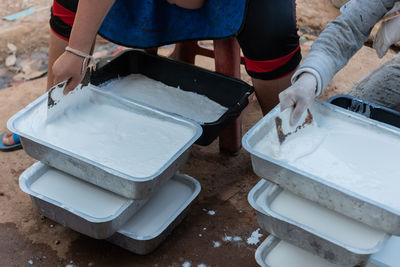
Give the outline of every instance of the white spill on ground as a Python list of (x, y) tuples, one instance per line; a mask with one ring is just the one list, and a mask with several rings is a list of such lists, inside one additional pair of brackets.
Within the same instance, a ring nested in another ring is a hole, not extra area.
[(259, 227), (258, 229), (253, 232), (251, 236), (247, 239), (247, 244), (252, 245), (257, 245), (261, 239), (259, 238), (263, 236), (263, 234), (259, 233), (260, 229)]
[(185, 261), (182, 265), (182, 267), (191, 267), (191, 263), (189, 261)]
[(197, 265), (199, 266), (197, 267), (207, 267), (207, 265), (202, 263)]
[(226, 235), (221, 239), (225, 242), (237, 242), (242, 241), (242, 238), (239, 236), (234, 236), (234, 237)]
[(242, 238), (239, 236), (235, 236), (234, 238), (233, 236), (233, 241), (238, 242), (238, 241), (242, 241)]
[(216, 248), (221, 246), (221, 242), (217, 241), (213, 241), (213, 246)]
[(217, 213), (215, 211), (211, 210), (210, 210), (206, 213), (210, 215), (214, 215)]
[(232, 241), (232, 236), (228, 236), (226, 235), (221, 239), (225, 242), (229, 242)]

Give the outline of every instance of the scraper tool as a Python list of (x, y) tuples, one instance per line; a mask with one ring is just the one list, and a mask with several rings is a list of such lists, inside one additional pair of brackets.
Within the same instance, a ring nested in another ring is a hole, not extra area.
[(47, 113), (47, 117), (46, 122), (51, 122), (52, 121), (64, 113), (66, 109), (80, 105), (84, 105), (89, 103), (90, 94), (91, 94), (90, 86), (84, 86), (80, 84), (73, 90), (66, 95), (63, 94), (63, 92), (67, 82), (65, 81), (54, 86), (49, 90), (48, 94)]
[(84, 102), (89, 99), (90, 91), (88, 88), (86, 88), (89, 83), (91, 74), (91, 69), (88, 69), (81, 83), (76, 88), (71, 91), (65, 96), (63, 92), (68, 82), (67, 80), (59, 83), (50, 88), (48, 92), (47, 113), (47, 122), (50, 122), (63, 113), (66, 108), (72, 105), (75, 106)]
[(290, 117), (292, 110), (293, 109), (288, 108), (283, 111), (277, 116), (275, 118), (275, 126), (280, 145), (287, 139), (287, 137), (296, 133), (306, 127), (311, 125), (315, 125), (315, 122), (313, 117), (308, 108), (306, 112), (304, 112), (297, 124), (292, 126), (290, 124)]

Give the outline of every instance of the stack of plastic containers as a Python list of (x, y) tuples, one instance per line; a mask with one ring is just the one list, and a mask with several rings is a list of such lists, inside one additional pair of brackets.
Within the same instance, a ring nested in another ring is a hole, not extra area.
[[(254, 126), (243, 138), (243, 145), (250, 152), (254, 171), (262, 179), (251, 191), (248, 196), (248, 200), (252, 207), (256, 210), (258, 222), (261, 228), (271, 234), (258, 248), (255, 255), (258, 263), (262, 266), (278, 267), (335, 266), (389, 266), (393, 267), (400, 266), (400, 237), (400, 209), (386, 203), (395, 203), (400, 201), (399, 194), (394, 190), (389, 193), (382, 199), (373, 198), (372, 194), (353, 191), (343, 185), (330, 181), (317, 170), (306, 170), (266, 151), (260, 151), (259, 143), (265, 141), (265, 138), (274, 126), (274, 118), (279, 112), (278, 106)], [(395, 150), (400, 143), (400, 129), (362, 116), (327, 103), (317, 101), (311, 108), (311, 112), (322, 128), (329, 126), (329, 120), (342, 120), (358, 126), (366, 132), (378, 132), (382, 138), (388, 137)], [(372, 155), (380, 160), (377, 164), (377, 171), (381, 167), (379, 163), (384, 165), (386, 152), (390, 155), (390, 151), (377, 151), (378, 155)], [(384, 175), (375, 178), (381, 180), (386, 183)]]
[[(76, 107), (77, 112), (72, 115), (69, 110), (55, 122), (46, 123), (47, 93), (16, 114), (8, 122), (8, 128), (19, 135), (25, 151), (32, 157), (40, 161), (26, 170), (20, 177), (20, 188), (29, 195), (41, 214), (61, 224), (81, 233), (97, 239), (105, 239), (138, 254), (146, 254), (155, 249), (184, 217), (187, 213), (190, 205), (200, 192), (201, 187), (198, 181), (184, 174), (180, 174), (179, 170), (189, 157), (191, 145), (197, 142), (204, 145), (211, 143), (231, 120), (235, 119), (248, 103), (247, 97), (252, 91), (252, 87), (241, 81), (196, 67), (147, 54), (141, 51), (132, 50), (124, 53), (109, 62), (92, 74), (92, 84), (102, 83), (110, 79), (134, 73), (140, 73), (175, 87), (197, 90), (215, 100), (224, 99), (222, 104), (228, 108), (226, 113), (216, 122), (204, 124), (151, 107), (99, 89), (94, 86), (84, 88), (90, 96), (88, 105)], [(216, 87), (222, 91), (228, 91), (232, 93), (227, 98), (215, 93)]]

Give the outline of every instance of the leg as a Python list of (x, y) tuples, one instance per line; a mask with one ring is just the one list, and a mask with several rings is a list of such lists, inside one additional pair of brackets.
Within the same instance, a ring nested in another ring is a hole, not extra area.
[(358, 98), (390, 108), (395, 110), (400, 111), (400, 54), (394, 58), (388, 61), (369, 73), (349, 89), (347, 93)]
[(176, 43), (175, 46), (174, 50), (169, 57), (170, 58), (175, 60), (184, 62), (192, 64), (195, 64), (195, 57), (197, 53), (198, 45), (197, 46), (197, 41), (190, 41), (186, 42)]
[(255, 92), (261, 108), (263, 115), (265, 115), (278, 104), (279, 104), (279, 100), (278, 96), (280, 92), (281, 92), (287, 88), (291, 85), (290, 79), (294, 71), (293, 71), (283, 77), (273, 80), (264, 80), (252, 78), (253, 85), (255, 89)]
[[(235, 39), (231, 38), (232, 39), (220, 40), (214, 40), (214, 49), (215, 67), (217, 72), (232, 76), (240, 79), (240, 49), (239, 45)], [(241, 147), (242, 128), (241, 127), (241, 115), (237, 119), (230, 123), (224, 131), (220, 134), (219, 139), (219, 145), (220, 151), (233, 155), (237, 154)]]
[(247, 12), (253, 16), (247, 16), (242, 29), (237, 38), (239, 42), (243, 52), (245, 60), (247, 73), (251, 76), (256, 93), (262, 112), (264, 115), (279, 103), (278, 94), (290, 85), (290, 81), (291, 75), (301, 61), (301, 55), (297, 30), (295, 8), (295, 0), (283, 1), (263, 0), (265, 1), (249, 0)]

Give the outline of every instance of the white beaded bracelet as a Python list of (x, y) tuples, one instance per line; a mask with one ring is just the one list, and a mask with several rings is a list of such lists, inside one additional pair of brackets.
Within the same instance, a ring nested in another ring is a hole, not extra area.
[(65, 49), (66, 51), (71, 52), (71, 53), (81, 57), (84, 58), (81, 69), (81, 74), (84, 74), (85, 70), (85, 66), (89, 65), (90, 62), (93, 58), (94, 57), (89, 54), (87, 54), (83, 52), (72, 48), (68, 46)]

